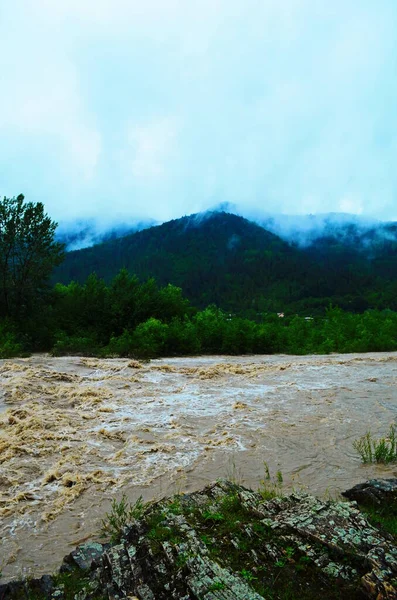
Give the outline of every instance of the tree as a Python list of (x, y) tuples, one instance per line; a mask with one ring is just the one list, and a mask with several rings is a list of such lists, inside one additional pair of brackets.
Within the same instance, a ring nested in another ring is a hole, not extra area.
[(15, 198), (4, 198), (0, 203), (0, 316), (19, 319), (32, 313), (32, 309), (40, 303), (46, 291), (48, 282), (53, 269), (57, 265), (63, 260), (63, 245), (55, 241), (54, 237), (57, 224), (46, 214), (42, 203), (25, 202), (22, 194)]
[(112, 281), (109, 290), (111, 318), (111, 328), (113, 335), (118, 336), (122, 334), (124, 329), (133, 328), (136, 324), (134, 318), (134, 314), (136, 302), (136, 298), (140, 284), (138, 279), (135, 275), (130, 275), (127, 269), (121, 269)]

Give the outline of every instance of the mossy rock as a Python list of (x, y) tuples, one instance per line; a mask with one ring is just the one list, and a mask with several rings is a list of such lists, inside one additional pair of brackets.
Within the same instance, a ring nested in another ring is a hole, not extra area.
[[(267, 500), (265, 495), (222, 480), (192, 494), (181, 495), (146, 506), (139, 517), (126, 527), (119, 543), (102, 549), (87, 570), (78, 569), (67, 575), (69, 579), (62, 582), (65, 597), (77, 600), (121, 599), (134, 598), (141, 600), (204, 600), (315, 599), (330, 600), (371, 598), (381, 600), (396, 598), (397, 562), (397, 547), (393, 538), (371, 525), (355, 503), (323, 501), (307, 494), (296, 493)], [(79, 557), (91, 559), (90, 549), (80, 547), (70, 556)], [(0, 600), (17, 597), (10, 588), (3, 591)], [(87, 569), (87, 561), (83, 560), (81, 565)], [(73, 593), (72, 579), (76, 580)], [(52, 594), (42, 598), (53, 598)]]

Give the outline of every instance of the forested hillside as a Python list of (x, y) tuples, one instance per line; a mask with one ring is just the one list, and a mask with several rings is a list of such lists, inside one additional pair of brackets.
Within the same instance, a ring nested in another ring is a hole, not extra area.
[[(351, 242), (342, 244), (339, 237), (323, 238), (305, 249), (290, 245), (273, 234), (240, 217), (224, 213), (184, 218), (69, 255), (69, 259), (62, 271), (59, 266), (64, 258), (63, 246), (55, 238), (56, 223), (46, 214), (42, 203), (26, 203), (21, 195), (0, 201), (0, 358), (16, 356), (32, 351), (50, 351), (54, 354), (72, 354), (147, 357), (209, 353), (237, 354), (287, 352), (293, 354), (388, 350), (397, 350), (397, 312), (388, 309), (395, 307), (395, 249), (393, 241), (367, 247)], [(68, 284), (57, 283), (51, 288), (50, 279), (55, 267), (55, 278), (62, 276)], [(364, 310), (371, 304), (388, 310)], [(330, 306), (331, 300), (340, 306)]]
[(192, 304), (201, 308), (213, 303), (228, 311), (243, 313), (251, 317), (263, 311), (291, 311), (300, 313), (321, 314), (330, 303), (336, 304), (349, 311), (359, 312), (368, 308), (397, 308), (397, 247), (392, 230), (367, 230), (363, 233), (355, 226), (345, 226), (317, 238), (310, 244), (304, 247), (289, 243), (252, 222), (238, 216), (223, 212), (186, 217), (81, 250), (68, 253), (64, 262), (55, 272), (54, 280), (67, 284), (72, 280), (83, 282), (92, 271), (108, 282), (123, 268), (143, 279), (153, 276), (160, 285), (171, 283), (181, 287)]

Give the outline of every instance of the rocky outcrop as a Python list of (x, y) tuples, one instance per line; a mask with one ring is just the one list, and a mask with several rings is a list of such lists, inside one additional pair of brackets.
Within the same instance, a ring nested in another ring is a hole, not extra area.
[(370, 480), (364, 483), (359, 484), (341, 494), (350, 500), (356, 501), (359, 504), (367, 506), (375, 506), (373, 507), (384, 506), (389, 508), (394, 504), (396, 507), (396, 514), (397, 512), (397, 478), (390, 479)]
[[(254, 492), (228, 482), (217, 482), (196, 493), (178, 496), (144, 507), (138, 518), (123, 529), (120, 541), (114, 545), (84, 544), (66, 558), (59, 574), (43, 583), (43, 579), (29, 583), (42, 593), (42, 598), (74, 598), (78, 600), (108, 599), (113, 600), (259, 600), (263, 598), (341, 599), (370, 598), (379, 600), (397, 598), (397, 548), (394, 539), (371, 526), (357, 507), (356, 503), (323, 501), (306, 494), (294, 493), (284, 497), (266, 499), (267, 493)], [(1, 588), (0, 599), (29, 597), (27, 582)]]

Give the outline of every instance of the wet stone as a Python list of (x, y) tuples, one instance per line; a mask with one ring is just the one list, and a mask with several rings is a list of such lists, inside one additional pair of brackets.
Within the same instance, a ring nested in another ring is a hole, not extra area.
[(352, 501), (355, 501), (359, 504), (365, 505), (380, 506), (384, 505), (389, 508), (391, 503), (395, 504), (397, 509), (397, 478), (392, 478), (390, 479), (378, 479), (370, 480), (364, 483), (356, 485), (352, 488), (345, 491), (342, 495)]
[(88, 543), (79, 546), (74, 550), (66, 557), (64, 559), (64, 563), (71, 566), (76, 566), (82, 570), (86, 570), (90, 569), (93, 561), (95, 561), (101, 557), (107, 546), (96, 542)]

